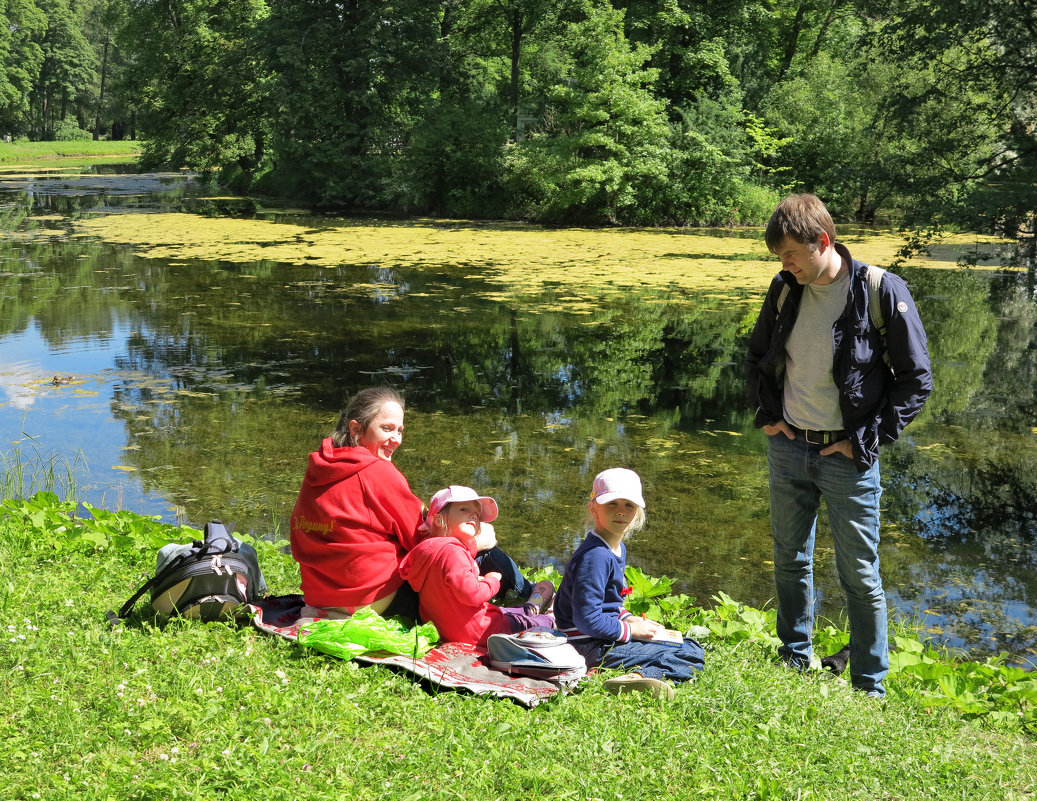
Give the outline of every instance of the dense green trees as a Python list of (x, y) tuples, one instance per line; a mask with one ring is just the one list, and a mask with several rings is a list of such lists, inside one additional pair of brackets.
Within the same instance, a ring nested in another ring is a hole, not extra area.
[(658, 194), (665, 192), (669, 138), (664, 101), (653, 96), (651, 90), (657, 71), (643, 68), (649, 54), (644, 46), (631, 47), (624, 34), (621, 14), (607, 6), (588, 7), (586, 16), (561, 25), (551, 43), (550, 56), (538, 64), (537, 86), (545, 112), (540, 115), (523, 140), (509, 150), (508, 166), (517, 202), (525, 206), (526, 216), (550, 222), (569, 221), (599, 223), (637, 220)]
[(105, 135), (121, 138), (133, 128), (133, 109), (140, 102), (119, 97), (124, 60), (114, 43), (114, 33), (121, 25), (125, 13), (118, 0), (0, 0), (0, 135), (11, 137), (25, 136), (38, 140), (89, 138)]
[(1027, 0), (468, 0), (226, 0), (0, 0), (0, 133), (34, 136), (121, 135), (137, 123), (148, 144), (145, 163), (215, 172), (235, 186), (289, 195), (332, 207), (459, 216), (517, 217), (555, 223), (735, 223), (760, 221), (781, 192), (804, 189), (820, 193), (841, 217), (867, 221), (893, 213), (915, 220), (992, 227), (1029, 235), (1037, 200), (1037, 12)]
[(0, 128), (5, 134), (21, 133), (25, 130), (29, 117), (29, 94), (38, 75), (43, 61), (42, 39), (47, 26), (47, 19), (32, 0), (0, 0)]
[(204, 170), (216, 167), (237, 168), (250, 175), (263, 158), (269, 122), (266, 113), (269, 77), (256, 49), (255, 32), (267, 13), (263, 0), (129, 0), (120, 30), (120, 46), (135, 54), (135, 62), (125, 77), (126, 90), (140, 100), (140, 126), (146, 131), (147, 143), (142, 160), (145, 167), (164, 165)]
[[(926, 188), (924, 212), (935, 206), (940, 216), (953, 222), (980, 223), (1022, 236), (1024, 259), (1037, 264), (1037, 241), (1034, 236), (1037, 225), (1037, 6), (1025, 0), (904, 0), (893, 5), (880, 43), (886, 57), (900, 61), (909, 72), (925, 70), (933, 76), (923, 92), (913, 96), (933, 109), (927, 118), (939, 125), (939, 133), (928, 149), (954, 178), (945, 182), (932, 181)], [(948, 203), (948, 190), (955, 192)]]

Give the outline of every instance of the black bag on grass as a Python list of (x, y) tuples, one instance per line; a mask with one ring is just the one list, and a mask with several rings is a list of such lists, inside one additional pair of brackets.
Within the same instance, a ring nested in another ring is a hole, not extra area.
[(149, 590), (153, 610), (164, 615), (179, 615), (206, 621), (233, 617), (240, 606), (259, 597), (267, 591), (254, 547), (233, 538), (221, 521), (211, 521), (205, 525), (203, 539), (189, 544), (170, 543), (159, 550), (155, 575), (146, 581), (120, 609), (118, 619), (125, 618), (142, 595)]

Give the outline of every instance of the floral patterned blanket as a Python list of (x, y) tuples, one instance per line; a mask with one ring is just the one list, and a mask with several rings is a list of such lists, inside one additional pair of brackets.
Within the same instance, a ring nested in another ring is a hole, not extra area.
[[(486, 649), (464, 643), (448, 642), (434, 648), (419, 659), (385, 652), (368, 652), (354, 658), (359, 663), (384, 666), (404, 671), (428, 683), (434, 689), (459, 690), (511, 699), (529, 708), (558, 693), (572, 691), (576, 683), (562, 684), (546, 680), (507, 674), (490, 667)], [(298, 640), (299, 632), (316, 619), (306, 615), (314, 609), (305, 605), (301, 595), (271, 596), (251, 602), (252, 622), (260, 631), (294, 641)]]

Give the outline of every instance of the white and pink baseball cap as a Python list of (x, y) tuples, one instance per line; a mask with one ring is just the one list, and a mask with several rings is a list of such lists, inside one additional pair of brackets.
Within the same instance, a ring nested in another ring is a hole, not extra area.
[(491, 522), (498, 517), (498, 507), (494, 499), (486, 496), (480, 496), (474, 489), (464, 486), (452, 485), (437, 492), (430, 501), (426, 521), (427, 525), (431, 526), (434, 518), (447, 504), (465, 501), (478, 501), (480, 505), (482, 522)]
[(591, 499), (602, 504), (615, 499), (622, 499), (630, 501), (645, 509), (645, 502), (643, 497), (641, 480), (637, 473), (625, 468), (612, 468), (601, 472), (595, 477), (592, 488)]

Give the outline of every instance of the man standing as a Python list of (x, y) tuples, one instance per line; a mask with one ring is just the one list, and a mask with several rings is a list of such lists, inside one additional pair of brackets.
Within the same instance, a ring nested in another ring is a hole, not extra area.
[[(769, 250), (780, 258), (783, 269), (772, 281), (750, 339), (747, 371), (750, 400), (756, 406), (756, 423), (768, 436), (769, 487), (780, 654), (792, 667), (808, 668), (812, 653), (813, 605), (813, 551), (820, 499), (824, 497), (834, 541), (838, 574), (846, 595), (850, 632), (850, 665), (852, 686), (874, 697), (883, 697), (889, 659), (886, 603), (879, 571), (879, 445), (894, 441), (921, 408), (933, 387), (925, 333), (905, 281), (891, 273), (881, 273), (881, 284), (869, 288), (869, 266), (852, 258), (846, 247), (837, 243), (834, 223), (822, 201), (806, 193), (786, 198), (770, 217), (764, 237)], [(877, 302), (885, 333), (876, 324), (868, 302)]]

